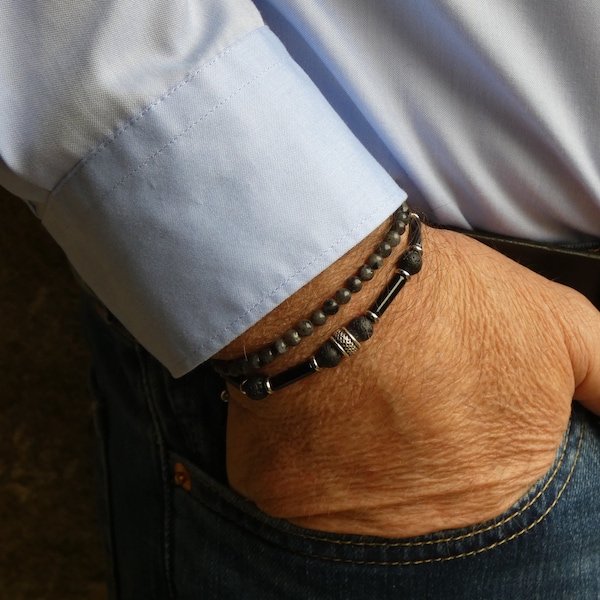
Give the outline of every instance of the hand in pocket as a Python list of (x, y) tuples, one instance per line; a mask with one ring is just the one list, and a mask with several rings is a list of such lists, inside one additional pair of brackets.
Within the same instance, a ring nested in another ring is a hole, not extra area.
[(234, 392), (229, 408), (227, 462), (230, 485), (268, 513), (314, 529), (402, 538), (493, 519), (514, 503), (551, 465), (567, 424), (574, 396), (597, 414), (600, 410), (600, 313), (580, 294), (543, 278), (473, 240), (451, 232), (425, 229), (424, 270), (409, 282), (358, 355), (340, 365), (291, 386), (257, 404)]

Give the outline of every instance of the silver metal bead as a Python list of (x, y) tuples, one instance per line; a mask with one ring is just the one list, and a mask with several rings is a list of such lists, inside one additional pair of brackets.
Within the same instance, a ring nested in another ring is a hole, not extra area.
[(411, 274), (406, 271), (402, 269), (397, 269), (396, 272), (397, 273), (401, 275), (408, 281), (412, 278)]
[(332, 336), (331, 335), (330, 340), (340, 351), (344, 356), (348, 357), (348, 355), (345, 350), (343, 346)]
[(330, 339), (340, 350), (347, 358), (357, 353), (360, 348), (360, 344), (344, 327), (334, 332)]
[(342, 327), (341, 330), (342, 331), (351, 339), (355, 346), (356, 346), (357, 350), (360, 349), (361, 345), (359, 341), (356, 338), (346, 327)]
[(319, 365), (315, 357), (313, 355), (309, 360), (309, 364), (311, 369), (316, 372), (322, 371), (322, 369)]
[(365, 316), (375, 324), (379, 323), (380, 321), (380, 317), (375, 313), (371, 311), (367, 311), (365, 314)]
[(271, 387), (270, 379), (267, 377), (266, 379), (265, 377), (264, 385), (266, 390), (269, 395), (272, 395), (274, 392)]

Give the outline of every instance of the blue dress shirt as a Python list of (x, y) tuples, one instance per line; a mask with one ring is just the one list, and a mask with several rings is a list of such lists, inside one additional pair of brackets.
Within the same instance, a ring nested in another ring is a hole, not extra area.
[(600, 94), (600, 2), (536, 0), (520, 3), (507, 0), (382, 0), (111, 0), (2, 0), (0, 75), (0, 183), (29, 203), (86, 282), (141, 343), (178, 377), (228, 344), (352, 247), (391, 214), (409, 192), (411, 202), (442, 223), (554, 241), (600, 236), (599, 118)]

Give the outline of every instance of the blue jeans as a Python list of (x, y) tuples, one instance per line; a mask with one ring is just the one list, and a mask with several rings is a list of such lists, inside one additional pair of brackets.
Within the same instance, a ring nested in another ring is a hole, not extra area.
[(122, 600), (333, 599), (524, 599), (563, 600), (600, 598), (600, 429), (597, 418), (575, 405), (567, 433), (549, 472), (515, 505), (494, 520), (464, 528), (407, 539), (374, 538), (306, 530), (282, 520), (271, 518), (228, 488), (225, 467), (225, 430), (227, 407), (218, 397), (223, 385), (205, 364), (176, 381), (106, 314), (100, 315), (93, 301), (85, 301), (83, 315), (94, 358), (92, 383), (96, 398), (97, 458), (104, 532), (110, 558), (112, 597)]

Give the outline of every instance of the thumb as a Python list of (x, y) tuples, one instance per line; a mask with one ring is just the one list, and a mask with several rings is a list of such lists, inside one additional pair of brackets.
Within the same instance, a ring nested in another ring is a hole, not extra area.
[(566, 339), (569, 347), (575, 380), (575, 387), (574, 398), (591, 411), (600, 416), (600, 312), (583, 296), (575, 292), (571, 296), (568, 309), (569, 317), (568, 321), (569, 327), (565, 332)]

